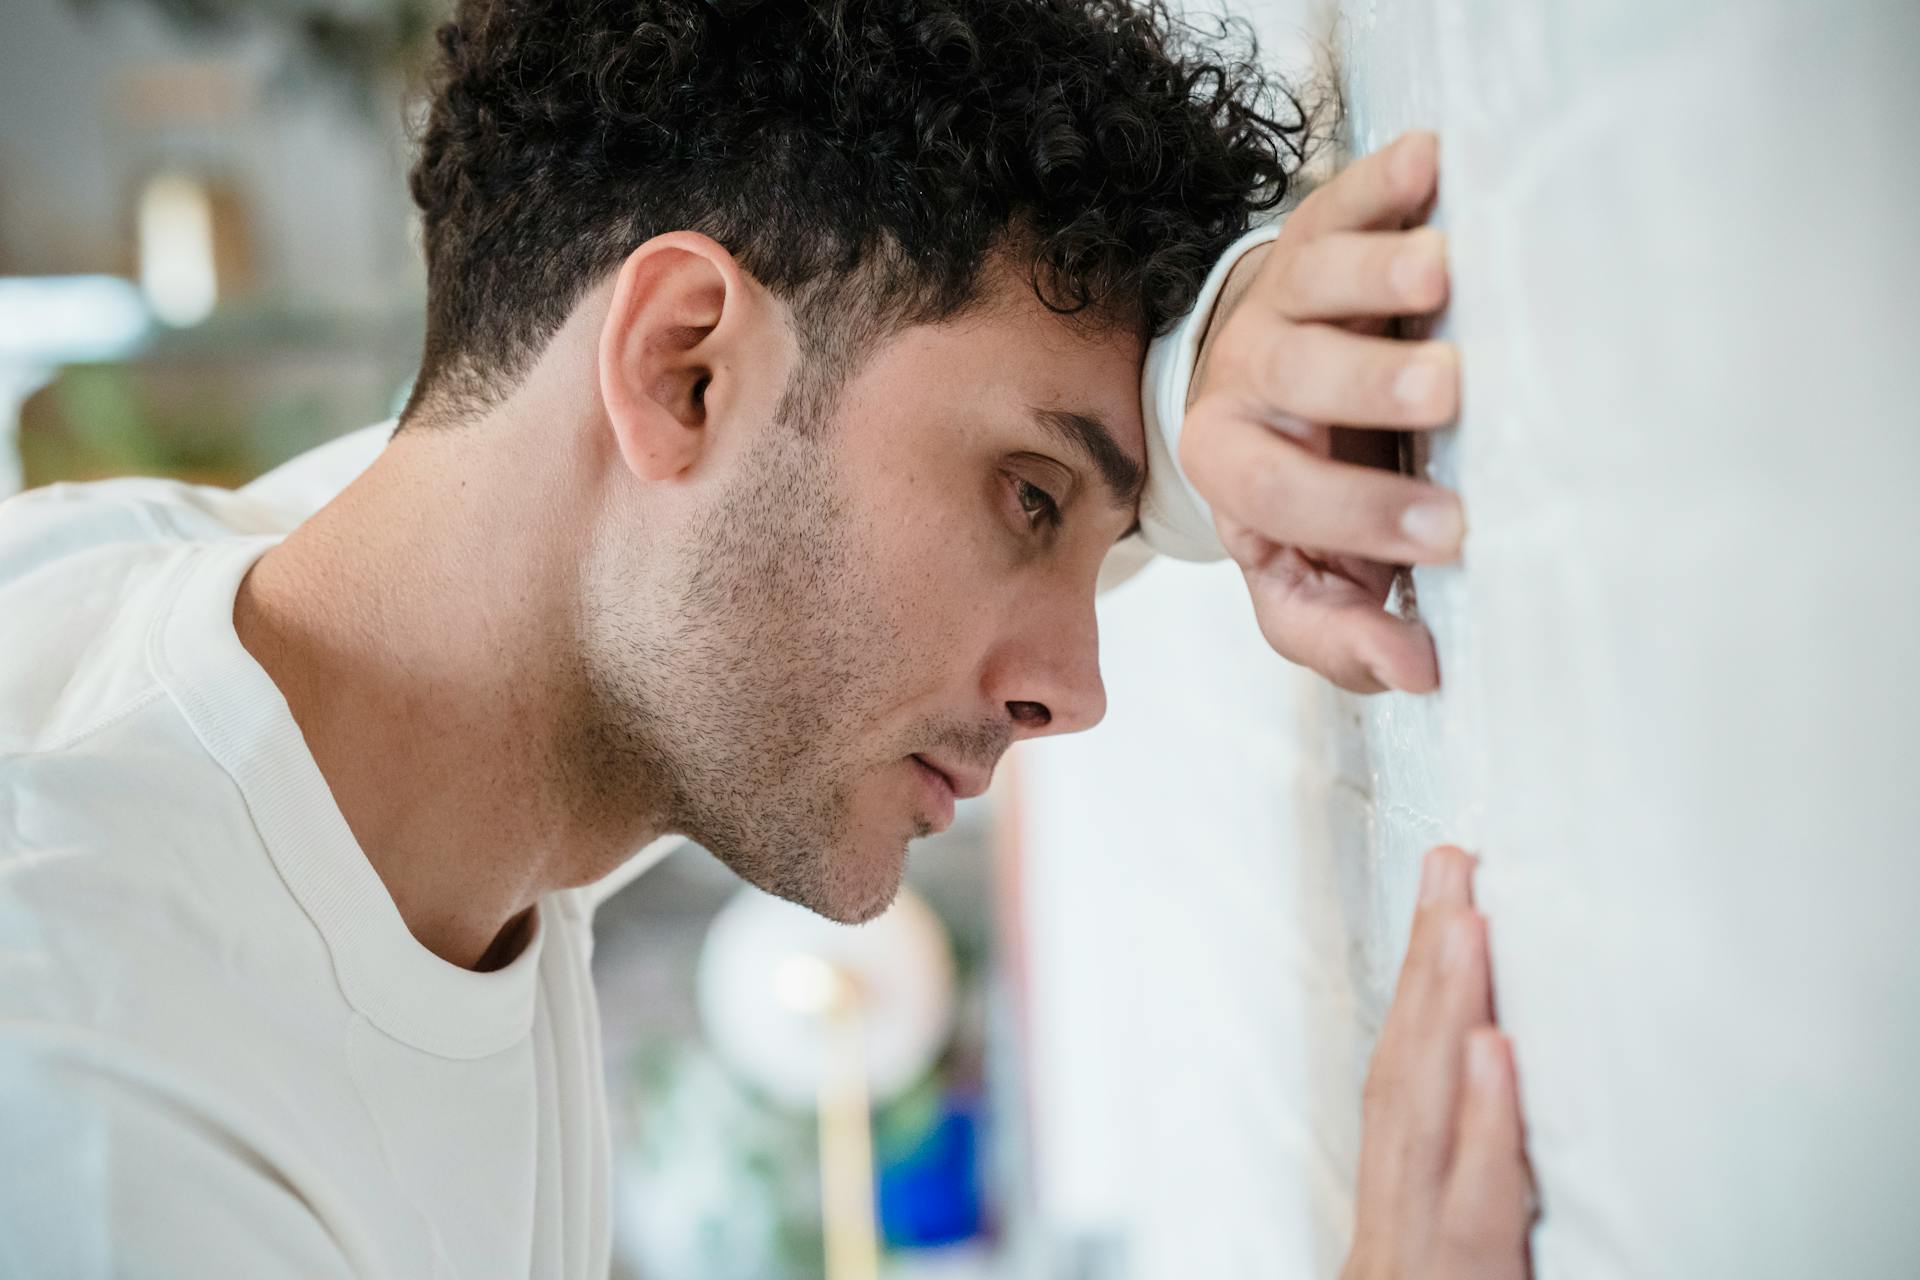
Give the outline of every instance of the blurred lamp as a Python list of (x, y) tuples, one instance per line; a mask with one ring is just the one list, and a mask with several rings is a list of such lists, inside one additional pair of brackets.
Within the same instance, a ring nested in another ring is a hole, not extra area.
[(861, 927), (838, 924), (749, 887), (723, 908), (710, 926), (699, 963), (696, 998), (713, 1049), (735, 1072), (779, 1102), (818, 1111), (827, 1280), (871, 1280), (879, 1273), (870, 1110), (911, 1088), (931, 1068), (950, 1035), (954, 1014), (954, 964), (945, 930), (927, 904), (904, 888), (889, 911)]

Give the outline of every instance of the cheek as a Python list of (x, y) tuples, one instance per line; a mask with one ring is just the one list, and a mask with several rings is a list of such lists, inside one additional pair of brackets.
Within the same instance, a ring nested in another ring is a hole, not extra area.
[(938, 681), (942, 673), (965, 667), (981, 655), (1001, 614), (1010, 580), (1004, 569), (1005, 547), (991, 545), (980, 520), (966, 521), (945, 513), (926, 512), (924, 519), (900, 523), (873, 549), (873, 586), (916, 669), (929, 681)]
[(1013, 559), (1016, 548), (1002, 513), (993, 509), (989, 481), (959, 447), (906, 457), (903, 449), (886, 467), (870, 468), (842, 491), (863, 496), (851, 524), (863, 610), (873, 619), (863, 640), (870, 646), (861, 658), (895, 705), (910, 704), (921, 719), (930, 714), (946, 720), (971, 713), (968, 684), (986, 661), (997, 629), (1004, 624), (1017, 574)]

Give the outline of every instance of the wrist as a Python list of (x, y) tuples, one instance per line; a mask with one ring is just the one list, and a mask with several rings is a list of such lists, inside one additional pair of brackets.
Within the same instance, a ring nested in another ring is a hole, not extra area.
[(1196, 356), (1193, 375), (1189, 383), (1186, 403), (1188, 407), (1197, 399), (1203, 386), (1216, 339), (1248, 294), (1273, 246), (1272, 240), (1254, 246), (1241, 255), (1226, 277), (1204, 330)]

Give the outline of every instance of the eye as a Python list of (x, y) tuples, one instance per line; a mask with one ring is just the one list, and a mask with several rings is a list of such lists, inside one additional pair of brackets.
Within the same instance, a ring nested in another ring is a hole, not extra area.
[(1013, 477), (1014, 492), (1021, 511), (1028, 519), (1030, 525), (1036, 527), (1043, 523), (1047, 526), (1057, 528), (1061, 522), (1060, 510), (1052, 495), (1031, 482), (1019, 477)]

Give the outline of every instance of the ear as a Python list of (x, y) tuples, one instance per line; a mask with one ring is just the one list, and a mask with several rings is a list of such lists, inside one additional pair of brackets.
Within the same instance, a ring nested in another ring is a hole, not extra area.
[(726, 360), (752, 307), (748, 280), (726, 248), (702, 234), (680, 231), (655, 237), (635, 249), (620, 267), (599, 341), (599, 384), (602, 401), (620, 453), (631, 473), (644, 480), (667, 480), (691, 467), (709, 446), (714, 383), (739, 362)]

